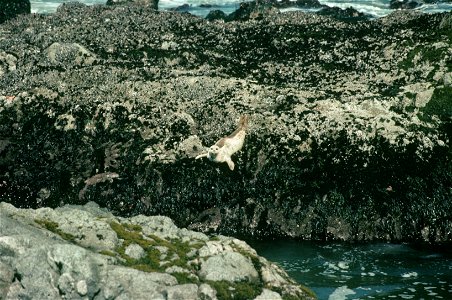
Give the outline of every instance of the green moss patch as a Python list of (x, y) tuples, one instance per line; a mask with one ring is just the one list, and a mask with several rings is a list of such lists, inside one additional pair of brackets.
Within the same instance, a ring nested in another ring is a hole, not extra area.
[[(290, 294), (286, 292), (280, 287), (266, 287), (266, 288), (278, 293), (281, 295), (283, 300), (298, 300), (300, 299), (300, 295), (296, 295)], [(300, 284), (298, 285), (308, 298), (313, 299), (317, 299), (317, 297), (315, 293), (310, 289)]]
[[(146, 236), (142, 233), (142, 229), (139, 225), (123, 224), (115, 222), (110, 223), (111, 228), (115, 231), (118, 237), (123, 240), (123, 244), (115, 249), (119, 256), (122, 260), (124, 265), (132, 268), (146, 272), (164, 272), (165, 269), (170, 266), (179, 266), (185, 268), (190, 268), (187, 263), (188, 261), (187, 253), (191, 251), (194, 248), (198, 248), (202, 246), (202, 243), (191, 246), (186, 242), (182, 242), (178, 240), (169, 241), (152, 234)], [(135, 243), (143, 248), (145, 252), (145, 256), (139, 259), (132, 258), (125, 254), (125, 249), (130, 245)], [(161, 257), (162, 253), (156, 247), (165, 247), (167, 250), (166, 255), (166, 259), (170, 261), (168, 264), (161, 265), (162, 260)], [(185, 283), (190, 281), (187, 274), (183, 279), (182, 276), (176, 277)]]
[(200, 280), (196, 277), (192, 275), (192, 276), (190, 276), (191, 274), (189, 273), (176, 272), (170, 274), (175, 277), (177, 280), (179, 284), (198, 283), (199, 281)]
[(217, 291), (217, 295), (218, 299), (222, 299), (226, 300), (231, 299), (255, 299), (258, 295), (262, 293), (262, 286), (257, 284), (253, 284), (248, 282), (237, 282), (237, 283), (225, 281), (207, 281), (207, 283)]
[(65, 240), (66, 240), (73, 243), (76, 241), (76, 237), (74, 235), (65, 232), (60, 229), (58, 223), (51, 221), (47, 219), (35, 219), (34, 221), (41, 226), (50, 231), (58, 235)]
[(113, 252), (108, 250), (103, 250), (99, 252), (100, 254), (109, 256), (114, 257), (117, 255)]

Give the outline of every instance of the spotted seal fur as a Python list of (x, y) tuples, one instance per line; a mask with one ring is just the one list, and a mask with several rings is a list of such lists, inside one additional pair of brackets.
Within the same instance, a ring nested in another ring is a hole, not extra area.
[(246, 131), (248, 123), (248, 116), (243, 114), (240, 118), (239, 123), (237, 129), (233, 133), (226, 137), (224, 137), (219, 140), (213, 145), (209, 149), (207, 153), (200, 154), (195, 158), (198, 159), (204, 157), (206, 157), (212, 161), (219, 163), (226, 162), (231, 170), (234, 170), (235, 165), (231, 158), (231, 156), (237, 152), (242, 149), (246, 135)]

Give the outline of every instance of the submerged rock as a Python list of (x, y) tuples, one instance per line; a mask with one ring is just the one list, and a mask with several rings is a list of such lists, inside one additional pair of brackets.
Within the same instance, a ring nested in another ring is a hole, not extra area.
[[(142, 214), (169, 216), (180, 226), (209, 232), (258, 236), (287, 236), (304, 239), (373, 240), (446, 242), (451, 240), (452, 186), (451, 138), (450, 13), (424, 14), (414, 11), (398, 11), (384, 18), (347, 23), (327, 16), (297, 12), (262, 14), (257, 18), (241, 22), (212, 22), (187, 14), (155, 11), (149, 7), (64, 5), (55, 14), (22, 16), (1, 25), (0, 55), (0, 199), (22, 207), (57, 206), (95, 201), (118, 215), (127, 216)], [(233, 131), (242, 114), (249, 115), (249, 128), (243, 149), (233, 157), (236, 167), (232, 173), (226, 165), (193, 159), (209, 146)], [(94, 247), (105, 247), (95, 237), (87, 235)], [(98, 230), (110, 232), (100, 222)]]
[[(198, 256), (198, 250), (209, 242), (210, 238), (202, 234), (176, 228), (168, 217), (162, 224), (162, 217), (151, 217), (117, 218), (91, 202), (84, 206), (66, 206), (54, 210), (46, 208), (35, 210), (17, 209), (11, 205), (1, 202), (0, 210), (0, 298), (5, 299), (30, 298), (49, 299), (140, 299), (217, 299), (232, 298), (249, 299), (268, 294), (299, 299), (314, 299), (313, 294), (306, 288), (294, 282), (282, 269), (258, 256), (255, 251), (242, 241), (226, 237), (215, 238), (215, 243), (229, 250), (223, 250), (214, 256)], [(283, 279), (278, 285), (262, 281), (259, 274), (268, 268), (274, 268)], [(218, 277), (216, 272), (210, 264), (214, 260), (218, 267), (225, 266), (222, 276)], [(159, 247), (166, 247), (169, 260), (159, 258), (158, 251)], [(233, 264), (248, 263), (233, 271), (227, 267)], [(89, 236), (97, 236), (97, 245), (93, 247)], [(159, 230), (149, 224), (157, 223), (164, 225)], [(171, 266), (176, 271), (169, 273), (165, 270)], [(99, 227), (108, 228), (98, 232)], [(138, 247), (141, 254), (136, 256)]]

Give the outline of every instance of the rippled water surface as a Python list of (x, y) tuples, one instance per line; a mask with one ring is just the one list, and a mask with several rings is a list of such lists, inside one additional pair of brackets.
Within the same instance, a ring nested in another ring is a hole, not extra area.
[[(239, 3), (250, 0), (159, 0), (159, 9), (165, 10), (181, 6), (188, 3), (190, 13), (204, 17), (212, 10), (218, 9), (222, 10), (226, 13), (230, 13), (239, 8)], [(375, 17), (381, 17), (387, 15), (392, 11), (389, 7), (390, 0), (319, 0), (321, 4), (343, 8), (353, 7), (359, 11)], [(74, 0), (31, 0), (31, 4), (32, 12), (37, 13), (53, 13), (59, 5), (64, 2), (71, 2)], [(432, 4), (425, 4), (415, 9), (428, 13), (447, 11), (452, 10), (452, 3), (439, 2)], [(84, 3), (88, 5), (99, 4), (105, 4), (107, 0), (79, 0), (78, 2)], [(308, 9), (307, 11), (312, 11)]]
[(452, 249), (448, 250), (435, 251), (427, 247), (417, 248), (408, 245), (390, 244), (365, 244), (357, 245), (349, 244), (284, 241), (258, 242), (254, 241), (249, 243), (264, 257), (279, 264), (296, 280), (310, 287), (320, 299), (336, 300), (345, 299), (452, 299)]

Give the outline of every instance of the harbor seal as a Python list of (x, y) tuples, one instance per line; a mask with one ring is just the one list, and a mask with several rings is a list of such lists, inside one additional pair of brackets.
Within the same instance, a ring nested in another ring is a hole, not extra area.
[(248, 121), (248, 116), (243, 114), (240, 118), (239, 123), (237, 129), (233, 133), (226, 137), (222, 138), (209, 148), (208, 152), (198, 155), (195, 159), (206, 157), (212, 161), (219, 163), (226, 162), (228, 165), (231, 171), (234, 170), (235, 165), (231, 158), (232, 155), (239, 151), (243, 147)]

